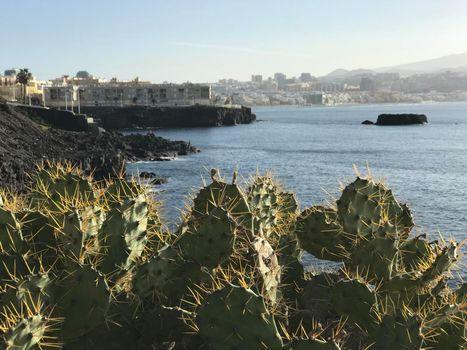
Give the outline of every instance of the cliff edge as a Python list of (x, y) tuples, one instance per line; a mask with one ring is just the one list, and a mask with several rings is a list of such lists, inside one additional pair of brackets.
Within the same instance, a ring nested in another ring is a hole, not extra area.
[(100, 120), (103, 127), (107, 129), (142, 128), (177, 128), (200, 127), (211, 127), (251, 123), (255, 121), (256, 117), (248, 107), (237, 107), (239, 108), (205, 105), (195, 105), (191, 106), (150, 107), (142, 106), (114, 107), (82, 107), (81, 112)]

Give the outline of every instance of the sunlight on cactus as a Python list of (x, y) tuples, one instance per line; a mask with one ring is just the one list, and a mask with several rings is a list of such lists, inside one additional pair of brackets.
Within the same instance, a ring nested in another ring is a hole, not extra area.
[[(355, 181), (343, 187), (341, 196), (328, 206), (314, 206), (300, 211), (294, 195), (286, 191), (270, 174), (250, 177), (245, 190), (236, 184), (237, 172), (231, 182), (222, 179), (218, 171), (212, 171), (212, 181), (193, 196), (179, 227), (171, 231), (160, 221), (159, 204), (143, 184), (121, 177), (110, 181), (96, 182), (68, 163), (49, 163), (40, 164), (30, 179), (30, 188), (23, 194), (0, 191), (0, 312), (1, 349), (43, 349), (55, 347), (70, 349), (148, 349), (174, 342), (176, 349), (443, 349), (463, 349), (466, 345), (466, 284), (452, 289), (449, 272), (458, 261), (459, 244), (453, 241), (428, 241), (425, 235), (411, 236), (414, 223), (410, 209), (396, 199), (391, 190), (371, 177), (358, 176)], [(305, 271), (301, 260), (305, 251), (318, 259), (340, 263), (338, 268), (320, 273)]]

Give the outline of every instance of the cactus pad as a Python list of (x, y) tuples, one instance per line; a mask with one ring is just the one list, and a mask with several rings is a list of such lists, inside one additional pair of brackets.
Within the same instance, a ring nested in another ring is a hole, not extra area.
[(199, 334), (205, 341), (210, 348), (219, 350), (230, 349), (259, 349), (263, 348), (273, 350), (278, 349), (282, 349), (282, 342), (277, 330), (273, 317), (266, 308), (263, 299), (250, 290), (231, 285), (229, 285), (221, 289), (216, 291), (206, 297), (205, 302), (198, 312), (197, 320), (197, 324), (199, 328)]
[(220, 265), (230, 257), (234, 250), (235, 236), (235, 227), (233, 221), (226, 210), (220, 208), (214, 208), (209, 214), (199, 217), (197, 221), (197, 225), (192, 225), (180, 240), (179, 243), (183, 255), (187, 260), (191, 260), (196, 262), (203, 266), (210, 268), (214, 268)]

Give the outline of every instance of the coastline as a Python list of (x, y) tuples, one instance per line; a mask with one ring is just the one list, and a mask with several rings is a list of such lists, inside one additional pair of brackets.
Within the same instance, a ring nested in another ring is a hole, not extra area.
[(142, 160), (153, 161), (164, 160), (197, 152), (198, 150), (189, 143), (182, 141), (171, 141), (155, 135), (155, 133), (126, 135), (117, 132), (98, 129), (91, 132), (79, 132), (62, 130), (39, 124), (24, 112), (0, 102), (0, 186), (20, 191), (26, 189), (28, 182), (28, 175), (34, 172), (36, 163), (47, 161), (62, 161), (66, 160), (81, 166), (86, 173), (93, 173), (95, 178), (99, 180), (116, 176), (120, 172), (125, 171), (127, 162)]
[(404, 106), (410, 106), (433, 105), (445, 104), (452, 105), (457, 105), (455, 104), (463, 105), (467, 104), (467, 100), (463, 101), (434, 101), (412, 102), (392, 102), (370, 103), (344, 103), (328, 105), (308, 105), (294, 104), (272, 105), (255, 105), (249, 106), (252, 110), (283, 109), (289, 108), (312, 109), (323, 109), (345, 107), (355, 108), (362, 107), (376, 107), (381, 106), (381, 107)]

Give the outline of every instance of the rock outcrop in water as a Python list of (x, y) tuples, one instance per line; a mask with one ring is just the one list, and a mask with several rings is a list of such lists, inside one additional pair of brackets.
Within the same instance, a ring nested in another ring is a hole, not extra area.
[(232, 108), (219, 106), (201, 105), (192, 105), (194, 106), (152, 107), (139, 106), (121, 107), (82, 107), (81, 112), (85, 113), (95, 118), (100, 119), (104, 128), (109, 129), (138, 128), (166, 127), (173, 128), (198, 127), (209, 127), (252, 123), (256, 120), (256, 116), (251, 112), (251, 108), (244, 107), (238, 108)]
[(428, 122), (426, 115), (422, 114), (380, 114), (377, 120), (376, 125), (405, 125), (420, 124), (424, 124)]
[(73, 132), (45, 127), (31, 120), (28, 115), (14, 107), (6, 105), (0, 101), (0, 187), (13, 187), (20, 190), (24, 188), (27, 181), (27, 174), (33, 170), (36, 162), (49, 159), (62, 160), (69, 160), (75, 163), (79, 163), (88, 172), (94, 170), (96, 179), (100, 179), (114, 175), (114, 172), (124, 169), (125, 161), (148, 160), (158, 160), (179, 155), (184, 155), (197, 151), (190, 144), (182, 141), (172, 141), (164, 139), (153, 134), (143, 135), (124, 135), (114, 132)]

